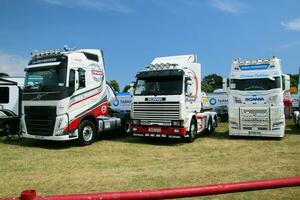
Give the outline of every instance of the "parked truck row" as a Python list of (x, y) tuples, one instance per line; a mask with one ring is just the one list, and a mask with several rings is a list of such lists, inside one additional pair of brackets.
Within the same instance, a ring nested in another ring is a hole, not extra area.
[[(1, 95), (0, 104), (0, 123), (2, 119), (15, 118), (14, 123), (21, 119), (21, 130), (24, 137), (33, 139), (62, 141), (69, 140), (78, 140), (81, 145), (87, 145), (92, 143), (97, 135), (105, 131), (118, 129), (126, 133), (130, 132), (133, 136), (142, 137), (176, 138), (191, 142), (195, 139), (196, 135), (204, 132), (212, 133), (217, 125), (217, 117), (216, 112), (206, 111), (202, 101), (201, 82), (201, 66), (195, 55), (186, 55), (155, 58), (143, 71), (137, 72), (135, 84), (131, 87), (131, 103), (124, 97), (123, 101), (128, 105), (119, 110), (118, 106), (123, 97), (117, 100), (114, 90), (106, 81), (103, 51), (96, 49), (68, 49), (61, 50), (54, 50), (41, 52), (35, 51), (25, 69), (26, 75), (22, 95), (22, 103), (13, 108), (3, 107), (5, 98)], [(280, 59), (274, 57), (270, 59), (246, 60), (235, 59), (232, 64), (229, 79), (224, 81), (222, 92), (228, 94), (229, 135), (277, 137), (281, 138), (284, 136), (285, 124), (283, 105), (283, 92), (289, 89), (289, 76), (282, 73)], [(16, 82), (0, 79), (0, 85), (8, 84), (16, 87)], [(295, 123), (299, 125), (300, 117), (299, 110), (293, 114)], [(1, 125), (0, 132), (9, 131), (11, 127), (20, 127), (12, 125), (5, 127)], [(0, 87), (1, 91), (7, 90)], [(15, 94), (21, 96), (20, 92)], [(14, 110), (12, 113), (7, 110)]]

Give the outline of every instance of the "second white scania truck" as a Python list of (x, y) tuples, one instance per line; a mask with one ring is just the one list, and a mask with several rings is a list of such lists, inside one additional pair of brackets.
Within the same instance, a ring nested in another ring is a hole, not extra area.
[(168, 138), (183, 138), (190, 142), (192, 142), (197, 134), (203, 131), (212, 132), (217, 124), (215, 112), (202, 112), (201, 93), (201, 65), (196, 60), (196, 56), (192, 55), (183, 55), (181, 56), (159, 57), (154, 59), (148, 67), (143, 71), (137, 73), (137, 78), (135, 90), (132, 98), (131, 121), (131, 131), (134, 136)]
[(56, 50), (41, 52), (33, 52), (31, 60), (25, 69), (26, 75), (23, 94), (22, 111), (22, 122), (23, 136), (27, 138), (46, 140), (77, 140), (83, 145), (91, 144), (94, 140), (97, 134), (107, 130), (122, 128), (127, 129), (129, 122), (129, 113), (117, 113), (110, 110), (110, 103), (115, 102), (115, 96), (112, 88), (106, 82), (104, 60), (102, 51), (98, 49), (84, 49), (74, 50), (66, 49), (63, 51)]
[(284, 136), (285, 126), (285, 122), (283, 98), (283, 92), (289, 90), (290, 81), (289, 76), (282, 73), (281, 68), (280, 59), (274, 57), (270, 59), (246, 60), (235, 59), (232, 64), (229, 79), (228, 97), (229, 125), (229, 135), (234, 136), (253, 136), (276, 137), (281, 138)]

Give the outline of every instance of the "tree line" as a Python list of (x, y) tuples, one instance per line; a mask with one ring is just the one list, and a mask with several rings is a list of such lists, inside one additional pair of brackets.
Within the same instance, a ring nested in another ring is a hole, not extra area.
[[(217, 89), (221, 89), (223, 86), (223, 80), (222, 76), (219, 75), (214, 73), (215, 74), (210, 74), (205, 76), (202, 80), (201, 85), (202, 88), (201, 88), (203, 92), (210, 93)], [(291, 83), (291, 87), (297, 87), (298, 85), (299, 79), (299, 75), (297, 74), (289, 74), (290, 76)], [(116, 92), (120, 92), (120, 86), (116, 80), (108, 80), (109, 84), (113, 87)], [(130, 87), (129, 84), (123, 88), (122, 92), (128, 92)]]

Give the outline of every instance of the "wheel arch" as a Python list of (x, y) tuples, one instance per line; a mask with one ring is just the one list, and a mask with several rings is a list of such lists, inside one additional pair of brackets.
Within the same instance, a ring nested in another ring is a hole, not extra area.
[(190, 131), (190, 125), (193, 119), (196, 121), (197, 124), (197, 120), (196, 115), (195, 113), (190, 113), (187, 117), (188, 120), (187, 121), (185, 124), (186, 131)]
[(94, 123), (96, 129), (96, 133), (98, 133), (98, 130), (97, 121), (95, 116), (91, 114), (89, 114), (84, 116), (80, 119), (80, 123), (79, 123), (80, 125), (83, 121), (87, 120), (92, 122), (93, 123)]

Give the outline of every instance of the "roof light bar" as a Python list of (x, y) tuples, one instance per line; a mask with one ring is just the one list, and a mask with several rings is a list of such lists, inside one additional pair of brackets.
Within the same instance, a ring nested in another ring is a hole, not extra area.
[(51, 49), (53, 50), (41, 51), (35, 50), (32, 52), (31, 53), (32, 58), (39, 58), (53, 56), (60, 55), (62, 52), (58, 49)]
[(146, 67), (150, 70), (160, 70), (171, 69), (173, 67), (174, 70), (178, 64), (164, 63), (159, 63), (161, 64), (155, 63), (157, 64), (151, 64), (148, 66)]

